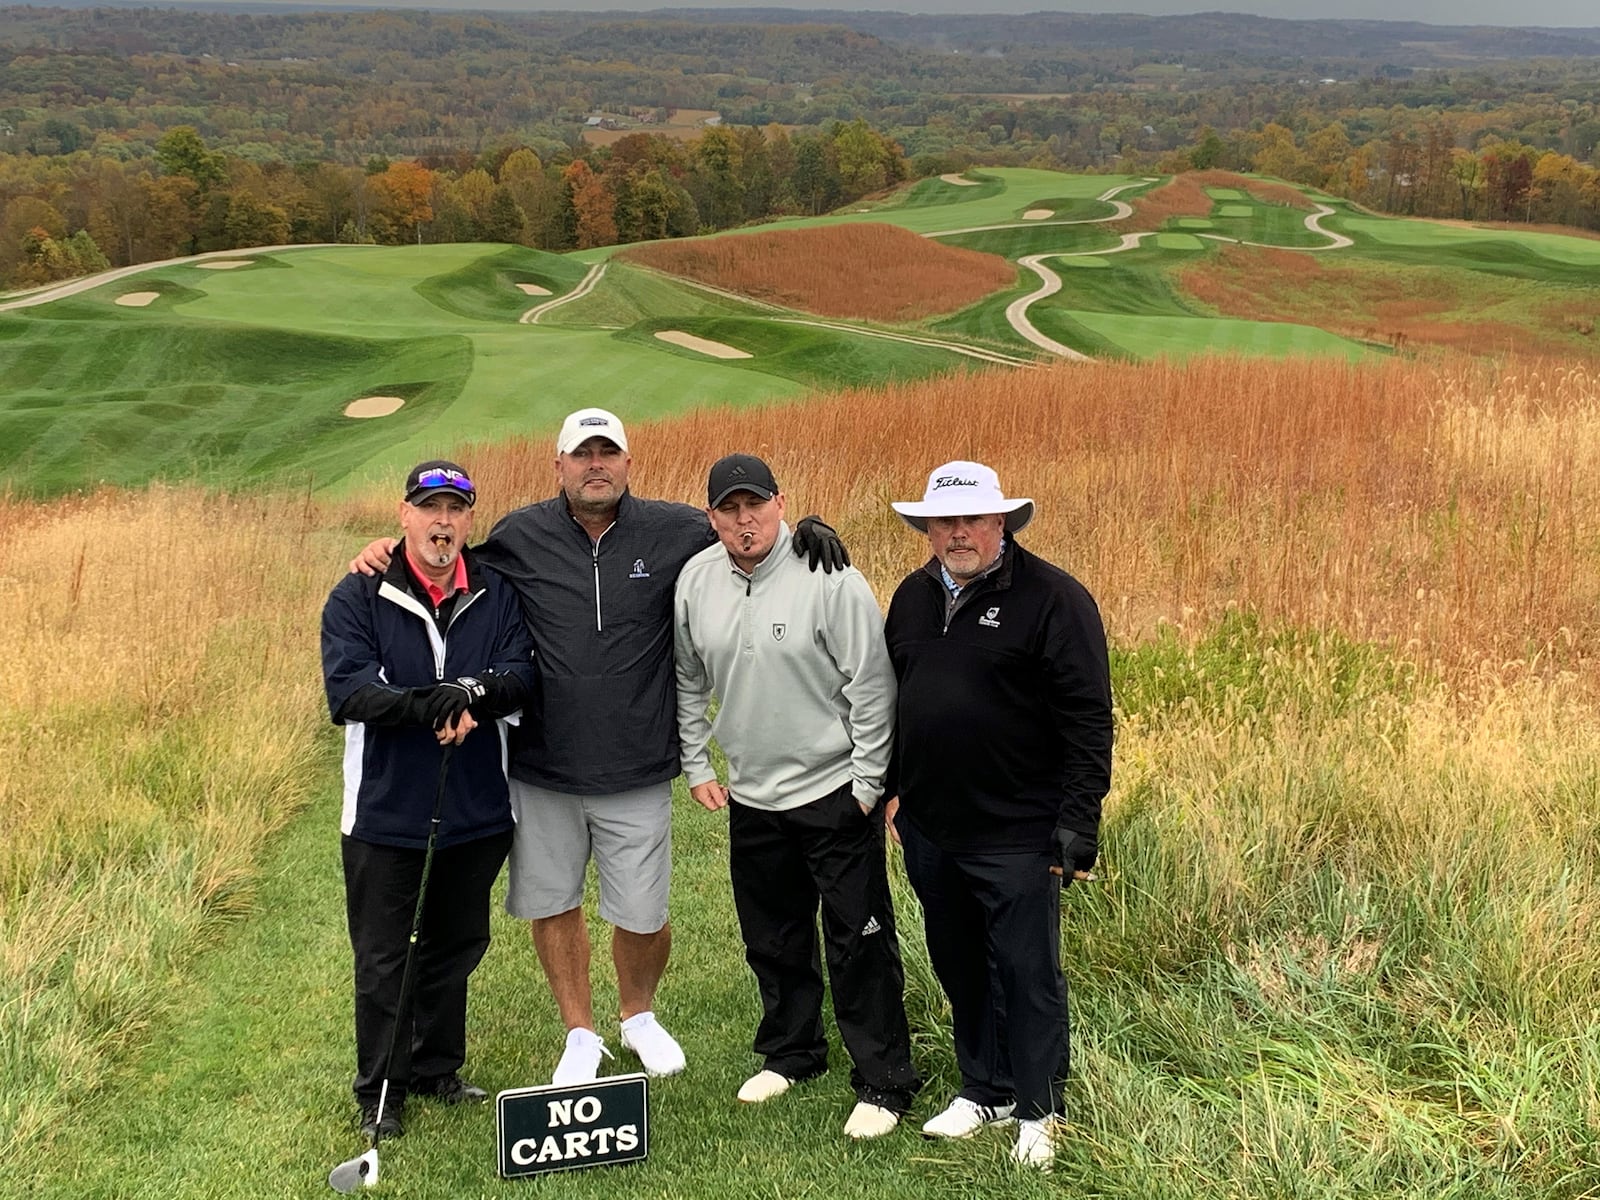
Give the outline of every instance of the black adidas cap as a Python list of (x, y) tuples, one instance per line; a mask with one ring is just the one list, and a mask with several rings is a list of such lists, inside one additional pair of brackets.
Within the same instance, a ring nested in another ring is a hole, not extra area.
[(772, 499), (779, 491), (778, 485), (770, 469), (764, 461), (752, 455), (744, 454), (733, 454), (718, 460), (711, 468), (708, 479), (708, 506), (714, 508), (733, 492), (741, 490), (748, 491), (764, 499)]

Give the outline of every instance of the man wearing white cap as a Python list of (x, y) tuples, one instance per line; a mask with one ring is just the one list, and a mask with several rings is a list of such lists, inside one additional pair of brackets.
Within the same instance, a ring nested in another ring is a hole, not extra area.
[[(672, 1075), (684, 1069), (684, 1050), (654, 1016), (654, 998), (670, 952), (671, 783), (680, 771), (672, 645), (673, 588), (684, 562), (716, 541), (703, 510), (686, 504), (635, 497), (628, 489), (629, 441), (619, 417), (604, 409), (586, 408), (567, 415), (555, 442), (558, 495), (513, 511), (499, 521), (476, 553), (515, 587), (534, 643), (536, 683), (510, 745), (510, 794), (517, 825), (509, 861), (507, 911), (530, 922), (535, 947), (568, 1034), (552, 1082), (564, 1084), (592, 1081), (608, 1051), (595, 1026), (590, 975), (591, 949), (582, 903), (586, 865), (593, 858), (599, 878), (599, 913), (613, 927), (612, 956), (617, 975), (621, 1042), (651, 1075)], [(830, 571), (849, 562), (836, 533), (812, 516), (795, 529), (794, 553)], [(370, 544), (360, 561), (383, 569), (391, 543), (386, 539)]]
[(884, 629), (898, 684), (895, 759), (890, 771), (888, 817), (904, 852), (908, 877), (923, 906), (930, 960), (951, 1004), (955, 1047), (963, 1086), (951, 1105), (922, 1126), (928, 1137), (968, 1137), (990, 1124), (1019, 1120), (1016, 1161), (1048, 1170), (1053, 1159), (1069, 1059), (1066, 987), (1059, 956), (1059, 888), (1072, 879), (1087, 879), (1097, 856), (1101, 804), (1111, 782), (1112, 716), (1107, 645), (1096, 603), (1078, 580), (1019, 546), (1014, 536), (1032, 520), (1033, 501), (1004, 497), (995, 471), (981, 464), (956, 460), (932, 471), (922, 501), (892, 503), (905, 521), (928, 537), (933, 557), (898, 585)]

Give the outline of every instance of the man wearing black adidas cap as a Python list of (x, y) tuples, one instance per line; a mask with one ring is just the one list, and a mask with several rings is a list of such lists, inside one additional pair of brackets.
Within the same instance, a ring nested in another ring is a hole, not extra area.
[[(731, 881), (748, 963), (758, 980), (763, 1012), (753, 1043), (763, 1067), (739, 1088), (740, 1101), (763, 1103), (827, 1069), (828, 1049), (822, 1018), (823, 983), (817, 934), (818, 911), (837, 1027), (854, 1063), (850, 1082), (858, 1100), (843, 1129), (852, 1140), (880, 1137), (895, 1129), (921, 1083), (911, 1061), (903, 998), (904, 978), (886, 869), (881, 794), (891, 746), (896, 690), (876, 599), (860, 572), (850, 567), (826, 576), (809, 572), (790, 552), (785, 499), (765, 461), (736, 453), (714, 463), (708, 478), (708, 516), (720, 542), (691, 558), (678, 577), (673, 607), (679, 730), (684, 771), (694, 799), (709, 810), (728, 809)], [(719, 784), (708, 751), (713, 732), (728, 759), (730, 787)], [(721, 703), (714, 725), (708, 715), (713, 693)]]
[[(521, 707), (532, 683), (532, 647), (513, 588), (466, 552), (477, 491), (463, 467), (435, 459), (411, 469), (399, 509), (404, 546), (381, 575), (348, 574), (333, 590), (322, 613), (321, 646), (330, 717), (346, 731), (342, 853), (349, 933), (355, 958), (356, 1094), (364, 1130), (372, 1134), (395, 1021), (409, 1018), (410, 1035), (395, 1039), (381, 1133), (385, 1140), (400, 1135), (406, 1096), (428, 1095), (453, 1105), (487, 1098), (457, 1074), (464, 1061), (467, 982), (490, 942), (490, 889), (510, 848), (513, 824), (504, 761), (503, 719)], [(416, 954), (411, 1013), (399, 1014), (401, 982), (443, 756), (451, 749), (426, 909)]]

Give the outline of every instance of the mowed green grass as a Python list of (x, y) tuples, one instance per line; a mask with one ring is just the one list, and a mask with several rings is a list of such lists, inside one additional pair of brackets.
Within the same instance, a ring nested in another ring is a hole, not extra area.
[[(862, 350), (848, 334), (808, 333), (811, 353), (782, 353), (753, 371), (612, 334), (641, 320), (753, 314), (756, 310), (647, 272), (615, 265), (592, 295), (553, 311), (548, 324), (524, 325), (517, 317), (547, 298), (525, 296), (514, 284), (534, 281), (562, 295), (586, 275), (587, 263), (515, 247), (468, 245), (310, 249), (257, 258), (255, 265), (226, 272), (185, 265), (162, 267), (47, 305), (0, 315), (0, 428), (9, 446), (0, 486), (41, 496), (105, 482), (134, 485), (158, 478), (192, 478), (228, 486), (260, 482), (352, 489), (466, 440), (487, 441), (554, 427), (566, 412), (589, 405), (622, 406), (632, 418), (662, 415), (693, 404), (757, 403), (796, 396), (807, 387), (913, 377), (950, 369), (950, 353), (921, 347)], [(399, 396), (406, 404), (394, 415), (364, 420), (344, 416), (346, 404), (369, 395)], [(117, 306), (115, 296), (144, 290), (162, 293), (147, 309)]]

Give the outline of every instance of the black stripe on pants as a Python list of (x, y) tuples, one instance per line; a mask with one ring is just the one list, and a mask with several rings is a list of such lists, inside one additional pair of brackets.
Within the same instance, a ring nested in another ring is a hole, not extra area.
[(961, 1095), (985, 1107), (1016, 1102), (1018, 1119), (1035, 1119), (1062, 1112), (1062, 1087), (1069, 1069), (1069, 1022), (1065, 979), (1060, 966), (1060, 878), (1049, 873), (1052, 857), (1048, 850), (1032, 853), (952, 853), (935, 846), (903, 812), (896, 824), (902, 840), (908, 878), (923, 908), (929, 959), (951, 1003), (956, 1058), (963, 1081)]
[[(511, 845), (511, 831), (435, 851), (415, 961), (410, 1038), (399, 1037), (391, 1070), (390, 1104), (403, 1100), (411, 1080), (433, 1079), (458, 1070), (465, 1060), (467, 980), (484, 955), (490, 940), (490, 890)], [(382, 1086), (385, 1063), (400, 997), (404, 964), (425, 851), (368, 843), (344, 836), (341, 847), (346, 886), (347, 918), (354, 959), (357, 1072), (352, 1088), (360, 1104), (376, 1103)]]
[(730, 807), (730, 875), (748, 962), (758, 982), (764, 1012), (752, 1046), (768, 1069), (796, 1080), (825, 1071), (828, 1051), (821, 1017), (823, 985), (816, 926), (820, 901), (823, 940), (837, 1026), (854, 1063), (850, 1082), (859, 1099), (899, 1112), (906, 1111), (921, 1082), (911, 1064), (904, 1001), (904, 980), (887, 877), (881, 805), (864, 815), (847, 786), (799, 808), (776, 812), (748, 807), (734, 800)]

